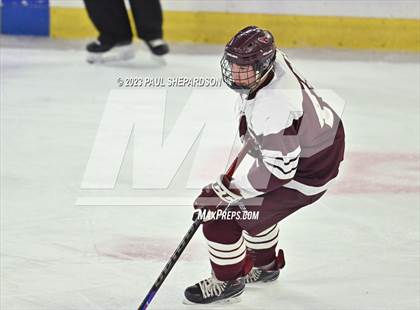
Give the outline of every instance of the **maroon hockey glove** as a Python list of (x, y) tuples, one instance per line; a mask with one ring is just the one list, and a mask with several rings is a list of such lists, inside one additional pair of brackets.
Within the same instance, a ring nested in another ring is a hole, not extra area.
[(242, 197), (237, 189), (230, 187), (231, 180), (232, 179), (225, 175), (221, 175), (218, 181), (214, 183), (210, 184), (203, 188), (201, 193), (195, 200), (193, 205), (195, 209), (201, 209), (210, 211), (214, 211), (219, 208), (224, 208), (233, 203), (237, 202), (242, 199)]

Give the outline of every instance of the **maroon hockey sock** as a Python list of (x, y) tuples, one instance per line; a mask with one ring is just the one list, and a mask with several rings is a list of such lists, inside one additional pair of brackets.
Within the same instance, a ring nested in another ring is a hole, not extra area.
[(225, 281), (234, 280), (242, 276), (242, 272), (244, 263), (244, 261), (241, 262), (236, 264), (230, 265), (225, 265), (225, 266), (214, 264), (216, 263), (211, 262), (213, 273), (216, 278), (221, 281)]
[(275, 250), (276, 246), (274, 246), (267, 249), (259, 250), (254, 250), (250, 251), (250, 254), (253, 258), (255, 267), (265, 266), (265, 265), (269, 264), (274, 261), (276, 257), (276, 253)]
[(244, 259), (239, 263), (231, 265), (227, 265), (223, 266), (211, 262), (213, 274), (218, 280), (225, 281), (234, 280), (240, 277), (242, 277), (248, 274), (254, 266), (253, 263), (253, 258), (247, 254)]

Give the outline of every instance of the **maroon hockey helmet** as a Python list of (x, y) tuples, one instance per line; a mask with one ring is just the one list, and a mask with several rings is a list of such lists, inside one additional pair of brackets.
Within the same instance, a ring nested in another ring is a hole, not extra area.
[(222, 76), (224, 81), (231, 89), (238, 90), (246, 90), (251, 91), (257, 88), (266, 75), (273, 67), (276, 55), (276, 47), (274, 41), (273, 35), (268, 31), (255, 26), (248, 26), (237, 33), (229, 42), (225, 48), (224, 54), (220, 62), (222, 71)]

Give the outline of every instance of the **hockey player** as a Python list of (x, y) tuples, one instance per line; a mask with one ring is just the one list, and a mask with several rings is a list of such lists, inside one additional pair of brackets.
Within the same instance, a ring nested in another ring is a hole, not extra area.
[(201, 304), (230, 300), (243, 292), (246, 284), (267, 282), (276, 280), (285, 264), (283, 250), (276, 251), (279, 232), (279, 222), (302, 207), (312, 204), (325, 194), (329, 184), (338, 174), (339, 166), (344, 154), (344, 130), (339, 115), (321, 98), (310, 84), (297, 72), (287, 56), (276, 48), (272, 33), (254, 26), (249, 26), (237, 33), (227, 45), (221, 63), (223, 80), (232, 89), (239, 92), (238, 109), (239, 133), (243, 141), (251, 140), (252, 148), (248, 155), (253, 157), (253, 164), (247, 173), (230, 179), (223, 175), (215, 182), (205, 187), (194, 203), (194, 209), (211, 210), (226, 208), (233, 210), (259, 211), (258, 220), (234, 219), (214, 219), (203, 223), (203, 232), (208, 244), (208, 248), (213, 276), (185, 289), (186, 302)]

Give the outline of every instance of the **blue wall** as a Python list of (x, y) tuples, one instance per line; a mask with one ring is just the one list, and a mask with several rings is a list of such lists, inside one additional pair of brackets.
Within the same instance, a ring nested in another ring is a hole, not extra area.
[(1, 33), (17, 35), (24, 35), (49, 36), (49, 0), (2, 0), (1, 21)]

